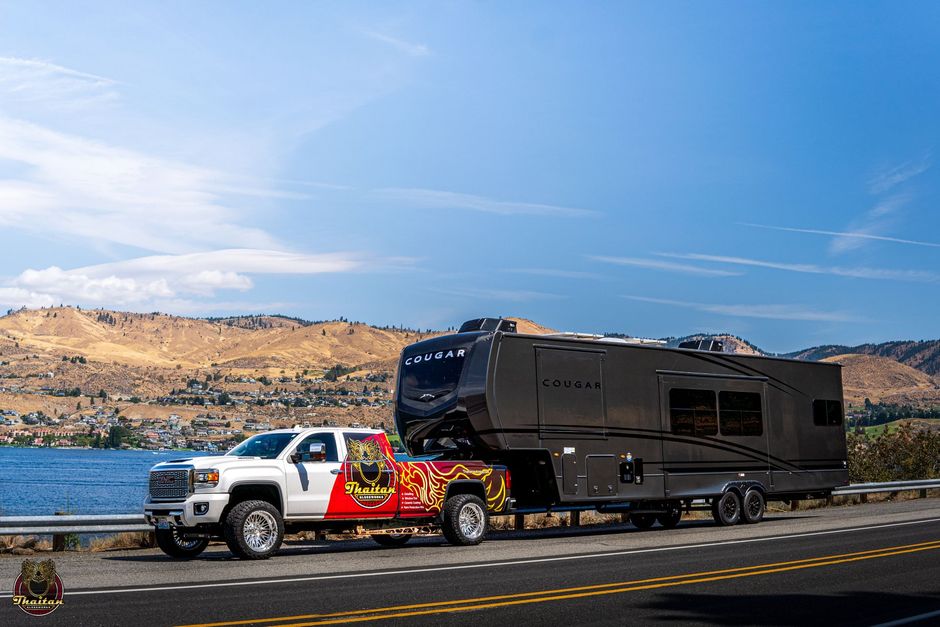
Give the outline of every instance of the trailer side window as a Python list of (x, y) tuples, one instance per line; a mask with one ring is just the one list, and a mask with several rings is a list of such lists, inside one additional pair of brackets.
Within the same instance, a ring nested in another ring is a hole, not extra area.
[(697, 436), (709, 436), (718, 434), (718, 424), (715, 391), (708, 390), (673, 388), (669, 391), (671, 429), (673, 434)]
[(719, 396), (719, 420), (721, 434), (727, 436), (762, 436), (762, 409), (761, 394), (752, 392), (720, 391)]
[(814, 424), (818, 426), (832, 426), (841, 425), (843, 421), (842, 405), (841, 401), (833, 400), (817, 399), (813, 401), (813, 414)]

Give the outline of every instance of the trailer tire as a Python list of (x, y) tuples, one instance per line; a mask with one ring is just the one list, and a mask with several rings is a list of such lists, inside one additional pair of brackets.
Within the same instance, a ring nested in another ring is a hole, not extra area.
[(630, 514), (630, 522), (639, 529), (645, 530), (651, 528), (656, 520), (656, 514), (646, 514), (636, 513), (634, 514)]
[(765, 500), (761, 491), (755, 488), (747, 489), (743, 499), (742, 512), (742, 518), (745, 523), (753, 524), (761, 522), (763, 518), (765, 509)]
[(179, 559), (190, 559), (195, 557), (202, 553), (209, 544), (209, 539), (187, 540), (181, 538), (177, 529), (174, 528), (170, 529), (155, 529), (155, 536), (158, 547), (168, 556)]
[(488, 523), (488, 514), (484, 502), (477, 496), (470, 494), (457, 494), (447, 499), (443, 507), (442, 526), (443, 535), (450, 544), (461, 546), (476, 545), (482, 542)]
[(713, 500), (712, 505), (712, 513), (716, 523), (722, 526), (731, 526), (737, 524), (741, 518), (741, 499), (735, 491), (729, 490), (720, 497)]
[(223, 533), (226, 543), (233, 554), (242, 559), (259, 560), (269, 558), (277, 552), (283, 539), (284, 531), (284, 523), (279, 511), (270, 502), (259, 500), (250, 500), (239, 503), (232, 507), (225, 519), (223, 526)]
[(384, 547), (400, 547), (405, 545), (411, 538), (413, 534), (372, 534), (371, 537), (376, 543)]
[(676, 527), (680, 521), (682, 516), (682, 510), (680, 506), (671, 506), (669, 510), (665, 513), (657, 515), (656, 519), (660, 524), (663, 527), (667, 529), (671, 529)]

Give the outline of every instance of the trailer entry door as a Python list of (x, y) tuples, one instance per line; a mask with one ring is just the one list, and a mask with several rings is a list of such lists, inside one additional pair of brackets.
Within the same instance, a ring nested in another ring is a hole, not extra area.
[(536, 347), (539, 424), (540, 438), (545, 439), (576, 438), (606, 439), (606, 414), (604, 366), (606, 352), (594, 350)]

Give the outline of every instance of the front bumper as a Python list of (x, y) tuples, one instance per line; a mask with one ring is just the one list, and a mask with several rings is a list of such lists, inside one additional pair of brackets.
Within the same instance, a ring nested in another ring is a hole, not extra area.
[[(147, 524), (158, 526), (187, 527), (195, 527), (201, 524), (212, 524), (220, 522), (223, 511), (229, 501), (229, 493), (194, 493), (184, 500), (174, 501), (151, 501), (149, 497), (144, 505), (144, 514)], [(205, 513), (197, 513), (197, 506), (201, 506), (205, 509)]]

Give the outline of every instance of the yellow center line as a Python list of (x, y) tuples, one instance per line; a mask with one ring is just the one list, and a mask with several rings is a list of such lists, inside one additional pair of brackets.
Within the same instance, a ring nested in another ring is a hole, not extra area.
[(395, 618), (482, 609), (531, 603), (570, 599), (715, 581), (825, 566), (929, 550), (940, 549), (940, 540), (797, 560), (718, 570), (629, 581), (500, 595), (329, 613), (311, 614), (188, 625), (187, 627), (221, 627), (314, 619), (321, 619), (311, 622), (283, 624), (278, 627), (304, 627)]

